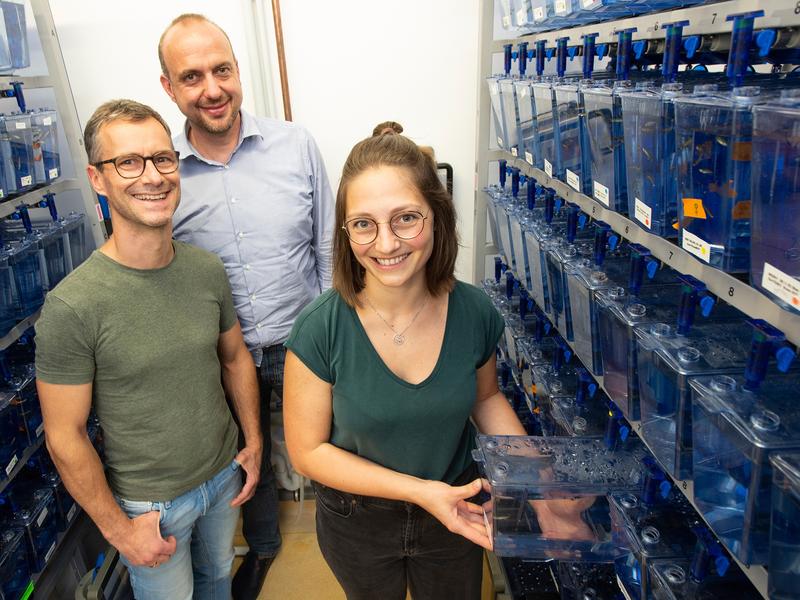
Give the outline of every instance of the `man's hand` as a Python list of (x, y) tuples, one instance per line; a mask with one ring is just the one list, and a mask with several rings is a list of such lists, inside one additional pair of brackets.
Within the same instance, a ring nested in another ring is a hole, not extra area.
[(127, 560), (134, 566), (140, 566), (155, 567), (168, 561), (175, 552), (177, 545), (175, 536), (169, 536), (166, 540), (161, 536), (159, 524), (159, 511), (152, 511), (128, 520), (128, 527), (124, 534), (115, 539), (112, 543)]
[(250, 446), (246, 446), (236, 455), (235, 460), (245, 472), (246, 476), (244, 484), (239, 494), (231, 503), (232, 508), (240, 506), (246, 502), (254, 495), (256, 486), (260, 477), (260, 469), (262, 454), (262, 449)]

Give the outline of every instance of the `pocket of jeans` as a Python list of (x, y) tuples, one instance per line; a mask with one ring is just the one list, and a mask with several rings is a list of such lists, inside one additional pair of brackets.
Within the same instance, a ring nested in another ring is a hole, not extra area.
[(315, 485), (314, 489), (317, 502), (317, 506), (321, 506), (326, 511), (336, 516), (343, 518), (348, 518), (353, 514), (354, 508), (354, 501), (343, 494), (334, 489), (323, 486)]
[(125, 514), (130, 518), (134, 518), (150, 512), (157, 511), (159, 510), (156, 504), (150, 501), (137, 501), (129, 500), (115, 496), (116, 501)]

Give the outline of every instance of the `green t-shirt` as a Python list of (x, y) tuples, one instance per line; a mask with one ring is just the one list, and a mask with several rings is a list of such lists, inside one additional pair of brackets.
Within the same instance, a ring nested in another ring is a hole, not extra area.
[(175, 240), (175, 256), (168, 266), (150, 271), (127, 268), (97, 251), (47, 295), (36, 329), (36, 372), (41, 381), (56, 384), (93, 384), (93, 401), (104, 435), (108, 481), (112, 490), (122, 498), (144, 501), (164, 501), (173, 499), (216, 475), (236, 454), (237, 430), (224, 396), (217, 347), (219, 336), (236, 324), (236, 315), (227, 276), (218, 256)]
[(492, 356), (504, 326), (503, 320), (484, 293), (471, 285), (458, 282), (450, 295), (444, 338), (437, 364), (429, 377), (418, 385), (405, 382), (392, 373), (375, 350), (354, 310), (345, 303), (336, 291), (330, 290), (319, 297), (300, 314), (285, 345), (316, 375), (333, 386), (331, 443), (393, 470), (423, 478), (452, 483), (470, 464), (475, 432), (469, 418), (476, 399), (476, 371)]

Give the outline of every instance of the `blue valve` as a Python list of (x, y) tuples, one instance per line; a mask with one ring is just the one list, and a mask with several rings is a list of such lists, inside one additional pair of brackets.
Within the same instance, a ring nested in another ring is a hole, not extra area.
[(581, 230), (585, 229), (585, 227), (588, 221), (588, 217), (589, 216), (584, 213), (579, 214), (578, 222), (578, 226)]
[(609, 225), (602, 221), (595, 221), (594, 258), (594, 262), (596, 266), (602, 266), (605, 258), (607, 245), (613, 251), (616, 247), (620, 237), (613, 233)]
[(520, 186), (525, 185), (528, 179), (527, 176), (520, 172), (519, 180)]
[(744, 81), (744, 76), (749, 66), (749, 54), (753, 36), (754, 19), (764, 16), (764, 11), (760, 10), (740, 14), (730, 15), (725, 19), (733, 22), (731, 42), (726, 70), (726, 74), (732, 87), (740, 87)]
[(652, 258), (650, 250), (639, 244), (631, 243), (629, 246), (631, 254), (631, 262), (630, 275), (628, 285), (630, 293), (635, 296), (639, 294), (646, 273), (649, 279), (653, 279), (659, 267), (658, 261)]
[(583, 42), (582, 69), (584, 79), (591, 79), (594, 68), (594, 60), (596, 51), (595, 42), (596, 38), (599, 34), (595, 32), (582, 35)]
[(579, 47), (577, 46), (567, 47), (567, 52), (570, 62), (572, 62), (577, 55), (578, 53)]
[(629, 79), (629, 74), (631, 65), (632, 47), (632, 33), (638, 30), (635, 27), (633, 28), (628, 28), (618, 31), (618, 39), (616, 59), (616, 74), (617, 80), (624, 81)]
[(557, 54), (556, 73), (559, 78), (564, 77), (566, 70), (567, 48), (567, 42), (570, 37), (561, 37), (556, 40), (557, 46)]
[(609, 51), (609, 43), (601, 43), (596, 45), (596, 53), (597, 57), (601, 60), (607, 56)]
[[(665, 47), (662, 65), (662, 73), (665, 83), (674, 83), (676, 78), (680, 61), (680, 53), (683, 28), (689, 25), (689, 21), (685, 20), (666, 24), (663, 26), (666, 30), (665, 39)], [(698, 39), (698, 45), (700, 40)]]
[(556, 48), (547, 48), (545, 52), (546, 57), (547, 61), (550, 61), (555, 55)]
[(56, 223), (59, 219), (55, 199), (55, 194), (51, 192), (43, 194), (43, 200), (39, 202), (38, 206), (42, 208), (48, 208), (52, 219)]
[(570, 362), (572, 357), (572, 351), (571, 349), (564, 339), (559, 336), (554, 339), (559, 350), (553, 354), (553, 368), (556, 372), (565, 364)]
[(758, 48), (758, 56), (762, 58), (767, 57), (777, 38), (777, 32), (773, 29), (765, 29), (759, 31), (756, 35), (755, 43)]
[(748, 323), (753, 327), (753, 339), (745, 370), (745, 381), (744, 388), (751, 391), (757, 390), (765, 377), (770, 357), (775, 356), (778, 368), (782, 372), (786, 372), (795, 358), (794, 352), (786, 343), (786, 338), (782, 332), (761, 319), (749, 319)]
[(23, 91), (23, 82), (17, 81), (13, 81), (8, 84), (11, 85), (11, 89), (8, 89), (0, 91), (0, 97), (11, 98), (15, 98), (21, 113), (26, 113), (26, 104)]
[(682, 45), (686, 53), (686, 58), (689, 60), (693, 59), (701, 45), (702, 41), (701, 36), (695, 35), (687, 37), (683, 40)]
[(499, 160), (499, 179), (500, 187), (504, 189), (505, 188), (507, 171), (507, 161), (504, 159)]
[(33, 230), (29, 212), (28, 206), (24, 204), (17, 205), (17, 210), (10, 216), (14, 220), (21, 220), (26, 232), (30, 234)]
[(502, 261), (499, 257), (495, 257), (494, 262), (494, 274), (495, 282), (499, 283), (501, 278), (502, 272)]
[(678, 314), (677, 331), (678, 335), (687, 335), (693, 325), (696, 306), (700, 304), (703, 316), (707, 317), (714, 305), (714, 300), (707, 290), (706, 285), (690, 275), (682, 275), (678, 276), (682, 284), (681, 295)]
[(515, 167), (511, 167), (512, 196), (517, 199), (520, 185), (520, 170)]
[(720, 545), (705, 526), (701, 525), (697, 525), (691, 528), (697, 537), (697, 542), (691, 564), (690, 571), (690, 576), (694, 581), (701, 582), (708, 576), (712, 562), (720, 578), (724, 576), (730, 565), (730, 561), (725, 555)]
[(642, 461), (646, 469), (646, 473), (643, 488), (642, 500), (646, 505), (651, 505), (661, 501), (667, 499), (672, 488), (672, 485), (664, 472), (653, 457), (647, 456)]
[(647, 40), (640, 40), (632, 43), (632, 49), (635, 60), (640, 60), (645, 53), (647, 48)]
[(535, 55), (535, 49), (528, 49), (527, 52), (527, 61), (532, 61)]
[(506, 296), (508, 300), (511, 300), (515, 291), (516, 283), (513, 273), (510, 270), (505, 273), (506, 277)]
[(512, 44), (506, 44), (503, 46), (504, 50), (504, 71), (506, 76), (510, 76), (512, 61)]
[(554, 199), (554, 207), (555, 213), (560, 213), (562, 207), (564, 202), (562, 198), (560, 196), (556, 196)]
[(527, 69), (528, 51), (528, 42), (520, 42), (518, 45), (518, 50), (519, 70), (520, 76), (524, 78), (526, 74)]
[(545, 67), (545, 60), (547, 51), (546, 48), (546, 40), (540, 40), (536, 42), (536, 48), (535, 52), (536, 60), (536, 73), (540, 78), (543, 74)]
[(528, 180), (526, 191), (526, 197), (527, 207), (529, 210), (533, 210), (535, 206), (536, 188), (536, 180), (531, 177)]

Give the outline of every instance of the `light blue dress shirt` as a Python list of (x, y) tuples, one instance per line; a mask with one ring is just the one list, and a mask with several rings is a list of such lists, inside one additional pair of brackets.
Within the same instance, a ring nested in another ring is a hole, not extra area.
[(258, 365), (261, 361), (261, 349), (285, 341), (298, 314), (312, 300), (331, 285), (334, 201), (321, 156), (313, 139), (305, 129), (290, 122), (254, 117), (241, 110), (241, 129), (238, 143), (228, 163), (224, 164), (203, 158), (187, 139), (188, 123), (174, 141), (175, 149), (180, 152), (181, 201), (173, 219), (174, 237), (213, 252), (221, 257), (231, 283), (234, 302), (247, 345)]

